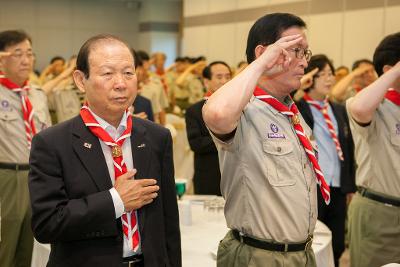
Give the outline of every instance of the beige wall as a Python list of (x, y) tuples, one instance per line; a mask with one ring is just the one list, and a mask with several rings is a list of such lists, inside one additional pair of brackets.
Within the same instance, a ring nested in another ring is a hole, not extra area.
[(308, 36), (310, 47), (314, 54), (324, 53), (333, 59), (335, 66), (344, 65), (350, 66), (354, 60), (361, 58), (372, 58), (375, 47), (385, 35), (400, 31), (400, 0), (269, 0), (184, 0), (184, 23), (181, 54), (190, 56), (205, 55), (209, 61), (216, 60), (224, 60), (234, 66), (241, 60), (245, 59), (245, 50), (248, 31), (257, 18), (270, 12), (288, 12), (297, 14), (303, 18), (308, 25)]
[(32, 36), (34, 50), (37, 56), (37, 61), (36, 68), (41, 69), (47, 64), (53, 56), (58, 55), (68, 58), (73, 54), (77, 54), (80, 47), (86, 39), (96, 34), (103, 33), (110, 33), (118, 36), (124, 39), (131, 45), (135, 47), (139, 45), (137, 40), (138, 34), (138, 12), (137, 5), (133, 4), (128, 4), (122, 1), (86, 0), (0, 0), (0, 31), (12, 29), (22, 29)]

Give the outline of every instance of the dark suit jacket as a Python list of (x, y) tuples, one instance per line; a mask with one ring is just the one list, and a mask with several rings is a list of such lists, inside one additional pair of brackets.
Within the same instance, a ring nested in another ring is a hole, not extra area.
[(137, 95), (133, 104), (134, 108), (134, 114), (139, 114), (137, 113), (145, 112), (147, 116), (148, 120), (155, 122), (154, 121), (154, 117), (152, 108), (150, 100), (140, 95)]
[[(79, 116), (41, 132), (33, 138), (30, 160), (29, 186), (33, 216), (32, 221), (33, 232), (38, 241), (51, 244), (51, 251), (48, 266), (121, 266), (122, 260), (123, 240), (121, 220), (115, 218), (115, 210), (109, 190), (112, 184), (99, 141), (83, 123)], [(139, 229), (141, 237), (141, 247), (146, 267), (171, 266), (181, 266), (181, 253), (178, 211), (175, 191), (174, 174), (172, 155), (172, 141), (169, 131), (149, 121), (134, 118), (131, 140), (133, 159), (137, 173), (134, 179), (155, 178), (160, 187), (159, 196), (151, 203), (138, 210)], [(86, 144), (92, 144), (89, 149)]]
[[(342, 105), (330, 102), (331, 107), (338, 124), (338, 137), (343, 153), (344, 157), (344, 161), (341, 161), (340, 179), (341, 185), (341, 193), (350, 193), (356, 191), (355, 180), (355, 168), (354, 149), (354, 145), (352, 135), (350, 130), (349, 121), (345, 107)], [(299, 110), (304, 119), (310, 128), (313, 129), (314, 127), (314, 120), (311, 109), (308, 103), (302, 98), (300, 101), (296, 103)]]
[(216, 147), (206, 126), (202, 117), (202, 108), (206, 100), (201, 100), (187, 109), (185, 114), (187, 134), (189, 144), (194, 153), (194, 189), (196, 194), (204, 194), (221, 195), (220, 188), (220, 183), (221, 177), (218, 158), (218, 153)]

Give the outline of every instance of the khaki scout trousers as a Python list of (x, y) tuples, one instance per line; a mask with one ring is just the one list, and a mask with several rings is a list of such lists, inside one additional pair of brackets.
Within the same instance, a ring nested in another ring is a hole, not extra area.
[(1, 212), (1, 230), (0, 253), (0, 267), (30, 267), (33, 247), (33, 236), (31, 228), (31, 210), (29, 198), (28, 183), (27, 179), (28, 171), (20, 171), (0, 169), (0, 190)]
[(378, 267), (390, 263), (400, 263), (400, 207), (388, 206), (384, 204), (361, 196), (357, 192), (350, 203), (348, 216), (349, 220), (349, 234), (351, 267)]
[(315, 267), (316, 265), (314, 253), (311, 247), (306, 251), (292, 252), (275, 252), (252, 247), (240, 242), (234, 238), (231, 231), (229, 231), (223, 240), (219, 244), (217, 256), (217, 267)]

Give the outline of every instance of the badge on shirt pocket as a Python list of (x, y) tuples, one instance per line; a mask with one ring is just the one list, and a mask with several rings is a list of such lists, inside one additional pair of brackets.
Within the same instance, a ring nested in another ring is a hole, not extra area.
[[(267, 131), (267, 137), (270, 138), (281, 138), (285, 139), (285, 135), (283, 133), (279, 133), (279, 128), (276, 124), (272, 123), (271, 122), (269, 129)], [(270, 130), (273, 132), (268, 132)]]
[(11, 106), (9, 101), (5, 100), (1, 100), (0, 103), (0, 107), (1, 111), (8, 112), (12, 111), (12, 106)]

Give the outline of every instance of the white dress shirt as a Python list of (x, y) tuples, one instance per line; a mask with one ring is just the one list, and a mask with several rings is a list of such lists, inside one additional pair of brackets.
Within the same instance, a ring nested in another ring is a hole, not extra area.
[[(127, 113), (125, 112), (117, 129), (116, 128), (97, 115), (89, 109), (89, 110), (103, 129), (115, 140), (120, 137), (125, 130), (127, 126)], [(110, 177), (114, 186), (115, 183), (115, 174), (112, 154), (109, 146), (99, 139), (101, 146), (106, 162)], [(131, 143), (130, 138), (126, 138), (122, 146), (122, 152), (124, 161), (126, 165), (128, 171), (133, 169), (133, 159), (132, 154)], [(114, 187), (109, 190), (111, 195), (115, 209), (116, 219), (122, 216), (125, 210), (123, 202), (120, 196)], [(123, 235), (124, 239), (123, 246), (123, 257), (128, 257), (137, 254), (141, 254), (141, 246), (139, 243), (139, 248), (137, 252), (132, 251), (129, 245), (128, 240), (125, 235)], [(139, 218), (136, 210), (136, 218)], [(140, 238), (140, 231), (139, 236)]]

